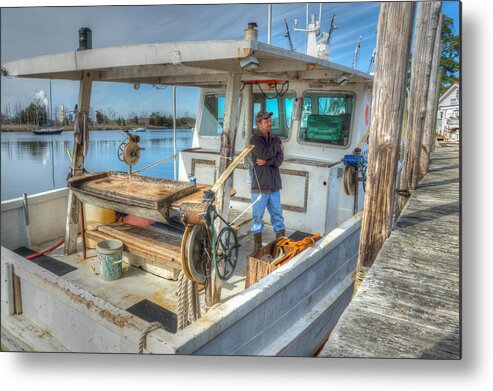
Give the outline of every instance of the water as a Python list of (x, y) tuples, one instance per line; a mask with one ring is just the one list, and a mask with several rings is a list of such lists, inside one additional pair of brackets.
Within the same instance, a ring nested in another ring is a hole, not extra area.
[[(45, 135), (39, 136), (29, 132), (1, 132), (1, 201), (22, 197), (22, 193), (33, 194), (66, 186), (71, 163), (67, 151), (67, 147), (73, 153), (73, 132), (66, 131), (59, 135)], [(91, 131), (89, 149), (85, 161), (85, 167), (89, 172), (110, 171), (128, 171), (128, 166), (118, 160), (117, 153), (120, 143), (128, 139), (121, 130), (112, 131)], [(137, 170), (173, 154), (173, 130), (148, 130), (144, 132), (135, 133), (141, 137), (139, 146), (146, 149), (141, 152), (139, 161), (133, 168)], [(141, 175), (173, 179), (173, 159), (169, 161), (144, 171)], [(189, 129), (177, 130), (177, 152), (191, 147), (193, 132)]]

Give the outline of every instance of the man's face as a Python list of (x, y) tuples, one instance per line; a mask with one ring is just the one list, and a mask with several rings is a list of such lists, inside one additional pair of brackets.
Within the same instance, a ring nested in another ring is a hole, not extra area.
[(264, 133), (270, 132), (272, 129), (272, 122), (271, 118), (267, 118), (269, 119), (262, 119), (262, 121), (258, 123), (259, 130)]

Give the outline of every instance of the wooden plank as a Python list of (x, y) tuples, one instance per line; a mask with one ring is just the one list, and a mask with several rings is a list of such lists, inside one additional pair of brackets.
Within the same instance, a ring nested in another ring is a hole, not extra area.
[(2, 297), (7, 303), (7, 315), (14, 315), (15, 311), (14, 300), (14, 296), (13, 267), (12, 263), (6, 263), (8, 262), (2, 264), (2, 279), (3, 283), (1, 284), (2, 288)]
[[(130, 253), (149, 260), (154, 264), (160, 265), (168, 270), (174, 270), (181, 271), (181, 260), (178, 264), (174, 258), (167, 255), (159, 254), (134, 245), (135, 244), (124, 242), (126, 250)], [(116, 239), (115, 237), (109, 234), (93, 230), (87, 230), (86, 233), (86, 237), (93, 240), (97, 242), (104, 240)], [(134, 265), (139, 267), (139, 264)]]
[(241, 163), (248, 153), (250, 153), (254, 146), (250, 145), (249, 145), (242, 151), (226, 169), (222, 173), (216, 182), (211, 189), (213, 192), (217, 192), (225, 182), (230, 176), (236, 167)]
[(13, 276), (13, 290), (14, 296), (13, 294), (14, 304), (14, 311), (16, 315), (18, 315), (22, 314), (22, 305), (21, 284), (20, 277), (15, 274)]
[(78, 189), (70, 189), (78, 199), (82, 202), (103, 208), (108, 209), (141, 217), (151, 220), (164, 223), (168, 223), (168, 209), (166, 206), (162, 208), (156, 209), (146, 207), (142, 207), (121, 202), (117, 202), (92, 195)]
[[(138, 247), (136, 248), (146, 249), (146, 251), (169, 257), (175, 263), (181, 264), (181, 250), (180, 246), (166, 243), (156, 239), (156, 236), (144, 236), (143, 233), (146, 233), (145, 229), (135, 230), (139, 232), (132, 232), (132, 228), (128, 225), (122, 224), (121, 226), (113, 225), (102, 225), (98, 226), (98, 231), (108, 234), (122, 241), (127, 245)], [(124, 231), (129, 228), (130, 232)]]

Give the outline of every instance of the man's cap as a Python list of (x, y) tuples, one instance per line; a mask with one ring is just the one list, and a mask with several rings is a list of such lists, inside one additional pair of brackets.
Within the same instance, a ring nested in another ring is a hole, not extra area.
[(273, 113), (274, 112), (268, 112), (261, 110), (257, 113), (256, 118), (256, 122), (258, 123), (262, 121), (264, 119), (268, 119), (272, 117)]

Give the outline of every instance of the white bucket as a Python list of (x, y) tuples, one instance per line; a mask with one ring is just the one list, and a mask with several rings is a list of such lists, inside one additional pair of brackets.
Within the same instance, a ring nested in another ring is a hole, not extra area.
[(105, 280), (115, 280), (121, 277), (122, 271), (122, 262), (123, 242), (119, 240), (104, 240), (99, 242), (96, 247), (98, 255), (98, 263), (99, 275)]

